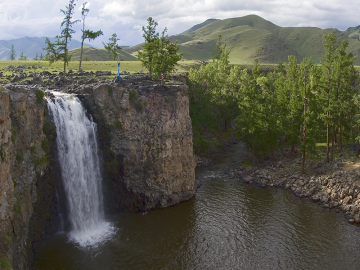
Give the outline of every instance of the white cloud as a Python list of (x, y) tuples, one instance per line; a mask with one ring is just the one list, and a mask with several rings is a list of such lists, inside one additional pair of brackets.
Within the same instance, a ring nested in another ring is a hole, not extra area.
[[(236, 1), (230, 0), (175, 0), (171, 1), (165, 0), (92, 0), (87, 5), (90, 11), (86, 19), (86, 28), (93, 30), (101, 30), (105, 33), (102, 37), (94, 41), (93, 45), (101, 47), (103, 42), (107, 42), (112, 33), (117, 33), (121, 40), (119, 44), (132, 45), (142, 42), (141, 26), (147, 25), (146, 19), (151, 15), (159, 24), (158, 31), (161, 32), (165, 26), (169, 29), (169, 35), (181, 33), (195, 24), (200, 23), (209, 18), (223, 19), (251, 14), (256, 14), (280, 26), (314, 26), (324, 28), (336, 28), (343, 30), (349, 27), (358, 25), (357, 12), (360, 8), (360, 2), (353, 0), (347, 1), (333, 0), (323, 1), (267, 0), (240, 0)], [(47, 0), (17, 0), (7, 1), (0, 1), (0, 39), (12, 39), (27, 36), (54, 36), (60, 33), (60, 24), (63, 18), (60, 9), (64, 9), (68, 4), (68, 0), (51, 1)], [(80, 19), (82, 2), (78, 2), (73, 19)], [(77, 31), (73, 38), (79, 39), (81, 34), (80, 29), (82, 24), (78, 24), (73, 29)]]

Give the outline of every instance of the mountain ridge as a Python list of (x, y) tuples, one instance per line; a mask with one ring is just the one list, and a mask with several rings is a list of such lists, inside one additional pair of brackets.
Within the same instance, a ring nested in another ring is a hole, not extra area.
[[(39, 57), (42, 52), (44, 57), (47, 52), (41, 48), (46, 48), (45, 41), (46, 37), (30, 37), (26, 36), (18, 39), (6, 40), (0, 40), (0, 60), (9, 60), (9, 55), (12, 43), (14, 46), (16, 54), (14, 58), (18, 59), (21, 53), (21, 52), (30, 59), (34, 59), (37, 52)], [(69, 50), (77, 48), (81, 46), (81, 42), (74, 39), (68, 42)], [(53, 38), (49, 38), (51, 42), (55, 42), (55, 37), (51, 37)], [(91, 44), (84, 43), (84, 46), (93, 47)]]
[[(300, 60), (311, 57), (316, 64), (320, 61), (324, 52), (323, 44), (324, 42), (323, 34), (333, 33), (338, 37), (338, 41), (345, 40), (349, 42), (348, 52), (352, 52), (355, 55), (360, 55), (360, 41), (353, 37), (360, 27), (349, 28), (348, 30), (342, 31), (333, 28), (323, 29), (315, 27), (281, 27), (256, 15), (248, 15), (242, 17), (223, 19), (225, 20), (206, 21), (201, 24), (197, 24), (194, 31), (189, 31), (193, 28), (191, 28), (177, 35), (170, 36), (170, 40), (173, 42), (177, 40), (180, 46), (180, 50), (183, 54), (183, 58), (189, 60), (193, 59), (206, 61), (210, 60), (219, 36), (222, 35), (222, 40), (230, 51), (229, 57), (231, 62), (235, 64), (247, 64), (252, 63), (256, 59), (263, 63), (274, 64), (280, 62), (286, 62), (288, 59), (288, 55), (294, 55)], [(134, 46), (124, 49), (127, 53), (134, 54), (141, 49), (141, 43)], [(360, 66), (360, 58), (356, 58), (355, 63)]]

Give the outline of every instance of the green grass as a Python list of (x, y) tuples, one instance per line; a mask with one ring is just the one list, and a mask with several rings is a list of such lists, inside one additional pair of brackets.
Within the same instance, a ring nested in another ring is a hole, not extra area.
[[(16, 72), (6, 70), (8, 69), (6, 68), (11, 65), (16, 67), (25, 64), (30, 67), (34, 65), (41, 66), (41, 68), (31, 69), (25, 69), (22, 71), (28, 74), (35, 72), (39, 73), (46, 70), (52, 73), (58, 73), (63, 71), (63, 62), (56, 62), (51, 65), (46, 61), (0, 61), (0, 72), (3, 72), (4, 75), (11, 75)], [(117, 61), (86, 61), (82, 63), (82, 70), (87, 72), (106, 71), (111, 71), (113, 75), (117, 74)], [(121, 61), (120, 71), (126, 71), (132, 73), (138, 73), (141, 69), (144, 73), (149, 71), (143, 67), (140, 61)], [(179, 61), (179, 65), (176, 72), (184, 72), (188, 71), (192, 67), (198, 67), (200, 64), (196, 61)], [(79, 65), (79, 61), (70, 61), (67, 70), (72, 69), (75, 73), (78, 69)], [(3, 76), (0, 80), (6, 81), (9, 79)]]
[(252, 164), (251, 162), (243, 162), (242, 165), (243, 167), (247, 168), (253, 165)]

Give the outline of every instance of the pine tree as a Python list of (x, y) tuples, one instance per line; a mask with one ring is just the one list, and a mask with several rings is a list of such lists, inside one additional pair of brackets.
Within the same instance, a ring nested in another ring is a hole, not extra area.
[(81, 20), (76, 20), (72, 21), (73, 13), (74, 15), (74, 10), (76, 5), (74, 0), (70, 0), (68, 5), (65, 10), (60, 10), (65, 16), (60, 26), (62, 28), (61, 35), (56, 36), (56, 40), (55, 43), (51, 43), (47, 37), (44, 43), (47, 45), (45, 49), (43, 49), (47, 51), (46, 58), (49, 62), (51, 64), (62, 59), (64, 63), (64, 73), (66, 72), (66, 68), (71, 58), (71, 56), (68, 51), (68, 42), (71, 41), (72, 35), (76, 32), (72, 28), (76, 23)]
[(61, 32), (61, 37), (63, 40), (63, 53), (62, 58), (64, 62), (64, 74), (66, 71), (66, 66), (69, 62), (71, 58), (71, 55), (69, 55), (68, 50), (68, 43), (71, 39), (72, 38), (72, 34), (76, 32), (72, 29), (72, 27), (81, 20), (78, 20), (72, 21), (72, 18), (76, 4), (75, 5), (75, 0), (70, 0), (68, 5), (65, 10), (60, 10), (65, 16), (61, 24), (61, 28), (63, 28)]
[(14, 44), (11, 44), (11, 49), (10, 50), (9, 57), (11, 61), (14, 61), (16, 56), (16, 52), (15, 49)]
[(249, 145), (252, 153), (253, 165), (254, 167), (257, 163), (256, 154), (264, 153), (268, 144), (264, 139), (266, 136), (266, 126), (264, 121), (266, 116), (264, 106), (264, 97), (261, 85), (265, 82), (261, 73), (261, 67), (256, 60), (252, 70), (252, 74), (249, 76), (247, 69), (242, 69), (239, 79), (241, 83), (240, 93), (241, 97), (238, 104), (239, 105), (240, 115), (235, 120), (235, 129), (239, 138)]
[(83, 50), (84, 40), (86, 39), (93, 40), (100, 36), (101, 35), (103, 35), (103, 33), (101, 30), (94, 32), (89, 30), (85, 30), (85, 19), (88, 14), (89, 10), (86, 6), (87, 2), (85, 2), (82, 7), (81, 13), (82, 15), (83, 26), (82, 33), (82, 38), (80, 54), (79, 72), (81, 71), (81, 67), (83, 54)]
[(334, 34), (330, 33), (328, 36), (324, 35), (325, 42), (324, 46), (325, 50), (325, 54), (321, 63), (322, 71), (322, 91), (321, 95), (322, 101), (322, 114), (321, 116), (326, 126), (327, 148), (327, 154), (326, 159), (328, 163), (330, 160), (330, 144), (332, 141), (331, 131), (332, 127), (332, 111), (334, 91), (335, 87), (334, 74), (335, 56), (337, 48), (336, 42), (336, 38)]
[(149, 71), (149, 76), (152, 80), (153, 64), (153, 58), (157, 51), (159, 33), (156, 33), (156, 28), (159, 24), (153, 20), (152, 17), (147, 18), (148, 24), (146, 27), (142, 27), (143, 35), (145, 41), (142, 46), (142, 50), (138, 52), (137, 58), (141, 61), (143, 66), (147, 68)]
[(121, 39), (119, 39), (118, 40), (117, 35), (115, 32), (110, 39), (109, 37), (109, 43), (106, 43), (106, 45), (103, 41), (103, 45), (104, 47), (108, 52), (111, 59), (112, 57), (115, 62), (115, 59), (118, 54), (118, 53), (121, 49), (121, 48), (118, 44), (117, 46), (117, 41)]
[(28, 57), (25, 55), (24, 54), (22, 51), (20, 54), (19, 60), (21, 61), (25, 61), (28, 60)]
[(179, 47), (178, 42), (171, 43), (167, 34), (166, 36), (165, 34), (167, 30), (166, 27), (162, 33), (162, 36), (158, 39), (156, 39), (156, 47), (157, 49), (153, 59), (153, 75), (158, 78), (161, 77), (161, 83), (164, 84), (164, 77), (168, 76), (172, 72), (173, 72), (177, 63), (181, 58), (182, 54), (178, 53)]

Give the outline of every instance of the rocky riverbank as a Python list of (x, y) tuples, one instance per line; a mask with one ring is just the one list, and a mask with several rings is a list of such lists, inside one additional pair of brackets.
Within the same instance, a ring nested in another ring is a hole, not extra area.
[(319, 203), (327, 208), (333, 209), (337, 212), (342, 211), (347, 219), (350, 223), (360, 223), (360, 169), (354, 158), (339, 158), (328, 164), (322, 161), (316, 163), (309, 161), (306, 166), (311, 173), (303, 175), (293, 171), (298, 163), (300, 164), (300, 158), (287, 158), (275, 163), (266, 163), (259, 167), (245, 167), (240, 165), (236, 165), (229, 168), (228, 174), (233, 177), (243, 181), (249, 184), (257, 185), (263, 188), (268, 187), (277, 187), (289, 189), (297, 196), (310, 198), (312, 200)]

